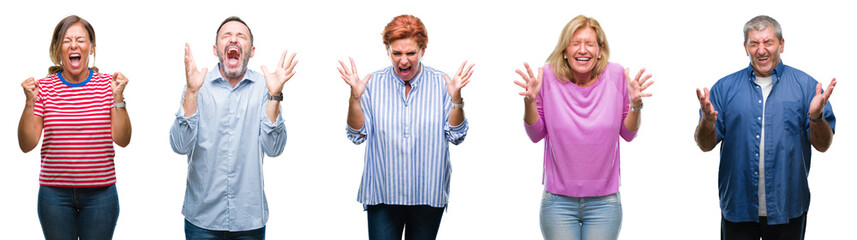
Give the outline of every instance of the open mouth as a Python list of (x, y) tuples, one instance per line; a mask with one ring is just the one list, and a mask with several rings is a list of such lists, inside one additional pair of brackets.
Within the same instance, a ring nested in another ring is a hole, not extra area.
[(578, 57), (573, 59), (579, 64), (583, 65), (588, 64), (588, 62), (592, 59), (588, 57)]
[(398, 71), (401, 77), (405, 78), (409, 77), (412, 73), (413, 66), (409, 66), (405, 68), (399, 67), (398, 66)]
[(69, 63), (72, 67), (76, 68), (80, 66), (81, 64), (81, 55), (78, 53), (72, 53), (70, 54), (69, 55)]
[(233, 65), (231, 66), (237, 65), (239, 64), (241, 55), (241, 51), (237, 46), (231, 45), (233, 46), (228, 46), (226, 49), (226, 61), (228, 65)]
[(762, 57), (758, 57), (756, 58), (758, 62), (766, 62), (769, 58), (769, 56), (764, 56)]

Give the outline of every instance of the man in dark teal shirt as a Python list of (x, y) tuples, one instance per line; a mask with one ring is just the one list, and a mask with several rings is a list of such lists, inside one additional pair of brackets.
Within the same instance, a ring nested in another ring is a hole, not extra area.
[(695, 133), (696, 142), (702, 151), (709, 151), (722, 141), (720, 152), (719, 189), (722, 218), (721, 235), (723, 239), (803, 239), (810, 196), (807, 179), (811, 161), (810, 144), (822, 153), (830, 147), (835, 126), (835, 118), (831, 106), (827, 101), (836, 84), (836, 79), (832, 80), (826, 91), (822, 93), (822, 85), (806, 73), (781, 63), (780, 55), (783, 51), (784, 43), (780, 26), (773, 18), (762, 15), (749, 20), (744, 26), (745, 50), (751, 61), (748, 67), (718, 80), (711, 89), (696, 90), (701, 106), (700, 120)]

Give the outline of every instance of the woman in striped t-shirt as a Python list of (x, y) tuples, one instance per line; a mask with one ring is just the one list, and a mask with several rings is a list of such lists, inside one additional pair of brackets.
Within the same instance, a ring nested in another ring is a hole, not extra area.
[(21, 83), (26, 96), (26, 104), (17, 129), (21, 151), (28, 152), (36, 147), (44, 129), (44, 137), (41, 150), (41, 171), (39, 179), (38, 213), (45, 239), (64, 239), (75, 236), (85, 239), (111, 239), (119, 213), (118, 197), (115, 187), (114, 154), (113, 143), (125, 147), (130, 142), (131, 126), (125, 106), (123, 92), (128, 80), (120, 73), (109, 74), (99, 73), (96, 67), (89, 68), (89, 58), (95, 56), (95, 35), (93, 27), (85, 20), (73, 15), (62, 19), (55, 28), (50, 47), (51, 59), (55, 65), (49, 68), (49, 75), (41, 80), (28, 79)]

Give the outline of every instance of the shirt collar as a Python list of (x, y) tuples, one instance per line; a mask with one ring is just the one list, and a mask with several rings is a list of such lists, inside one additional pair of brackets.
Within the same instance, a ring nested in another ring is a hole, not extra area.
[[(206, 74), (205, 80), (208, 81), (218, 81), (229, 82), (221, 75), (220, 68), (220, 63), (216, 64), (214, 68)], [(241, 82), (246, 81), (255, 82), (255, 77), (252, 76), (256, 73), (255, 72), (249, 69), (247, 69), (244, 74)]]
[[(782, 60), (780, 60), (780, 63), (772, 70), (771, 75), (772, 80), (775, 85), (779, 80), (783, 74), (785, 69), (785, 66)], [(756, 75), (755, 74), (754, 67), (753, 69), (752, 63), (750, 63), (747, 69), (750, 73), (751, 78), (750, 76), (749, 80), (752, 82), (755, 82)]]

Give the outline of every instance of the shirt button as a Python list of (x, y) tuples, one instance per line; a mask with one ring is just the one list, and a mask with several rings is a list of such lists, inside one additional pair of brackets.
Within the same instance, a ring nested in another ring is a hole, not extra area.
[(756, 135), (757, 140), (759, 137), (760, 139), (760, 135)]
[(758, 120), (761, 120), (761, 117), (757, 117)]
[(760, 153), (755, 153), (755, 157), (756, 155), (758, 158), (759, 154)]
[(755, 173), (754, 171), (754, 175), (758, 175), (758, 174), (757, 170)]
[(762, 100), (758, 100), (758, 103), (762, 103)]

